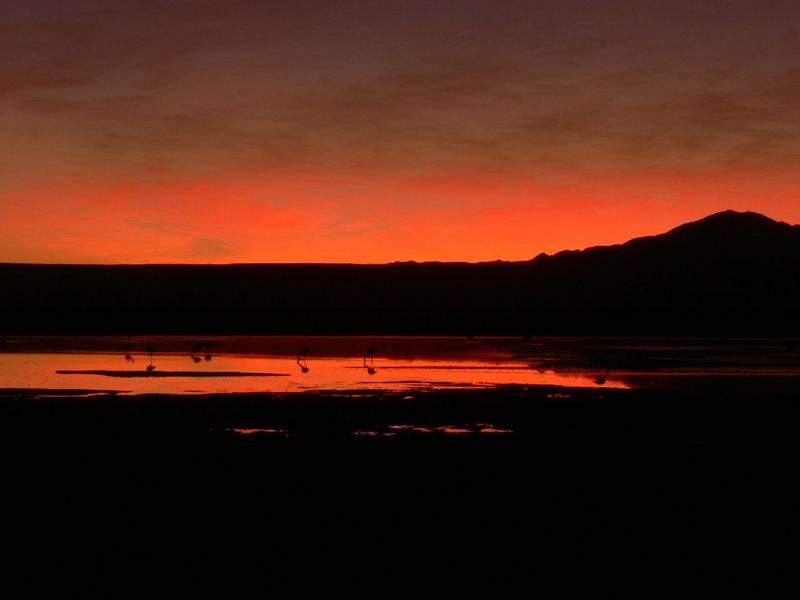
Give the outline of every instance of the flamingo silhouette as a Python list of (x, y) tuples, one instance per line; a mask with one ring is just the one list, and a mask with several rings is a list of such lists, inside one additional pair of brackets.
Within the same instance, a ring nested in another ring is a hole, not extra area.
[(151, 372), (157, 368), (153, 364), (153, 355), (156, 351), (154, 347), (150, 344), (149, 340), (145, 342), (145, 349), (148, 353), (150, 358), (150, 364), (146, 368), (146, 372)]
[(600, 357), (599, 362), (605, 365), (604, 373), (597, 377), (594, 381), (595, 384), (602, 385), (606, 383), (606, 379), (610, 372), (610, 368), (608, 364), (608, 360), (604, 357)]
[(309, 354), (310, 350), (308, 346), (303, 346), (296, 357), (296, 361), (301, 370), (302, 373), (308, 373), (310, 369), (309, 369), (307, 361), (304, 357)]
[[(206, 362), (211, 362), (212, 357), (210, 352), (206, 349), (206, 355), (202, 358), (204, 358)], [(208, 340), (203, 341), (203, 347), (205, 348), (209, 348), (215, 343)]]
[(190, 351), (190, 357), (195, 364), (202, 362), (202, 358), (199, 354), (203, 348), (203, 344), (200, 342), (196, 342), (192, 347)]
[(132, 352), (134, 346), (134, 342), (127, 342), (125, 346), (126, 353), (124, 357), (127, 362), (135, 362), (135, 358), (133, 356), (131, 352)]
[[(377, 348), (374, 346), (369, 346), (364, 355), (363, 360), (363, 366), (367, 369), (367, 373), (370, 375), (376, 374), (376, 370), (374, 367), (374, 355), (377, 351)], [(369, 364), (367, 364), (367, 360), (369, 357)]]

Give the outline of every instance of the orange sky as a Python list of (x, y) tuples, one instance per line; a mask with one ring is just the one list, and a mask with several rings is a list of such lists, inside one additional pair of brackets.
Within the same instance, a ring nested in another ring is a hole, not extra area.
[(460, 0), (387, 2), (376, 0), (144, 0), (134, 3), (109, 3), (104, 0), (31, 0), (3, 3), (0, 42), (0, 74), (0, 262), (388, 262), (396, 260), (524, 260), (543, 252), (622, 242), (634, 236), (654, 234), (722, 209), (754, 210), (791, 223), (800, 222), (800, 82), (798, 75), (800, 4), (788, 1), (729, 0), (724, 2), (609, 0), (510, 1)]
[(758, 197), (758, 208), (779, 221), (800, 222), (800, 177), (791, 173), (733, 170), (713, 173), (632, 172), (572, 175), (548, 180), (506, 173), (416, 177), (395, 177), (381, 173), (307, 174), (265, 178), (246, 174), (142, 183), (96, 183), (72, 181), (8, 192), (0, 211), (5, 233), (0, 249), (6, 253), (3, 259), (42, 262), (390, 262), (396, 260), (527, 260), (539, 253), (621, 242), (636, 236), (654, 234), (725, 208), (749, 210)]

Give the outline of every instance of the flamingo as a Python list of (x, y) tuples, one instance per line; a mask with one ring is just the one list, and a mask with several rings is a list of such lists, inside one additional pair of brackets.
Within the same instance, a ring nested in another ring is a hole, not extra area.
[(598, 361), (602, 364), (605, 364), (605, 370), (603, 374), (602, 374), (594, 380), (594, 383), (598, 385), (602, 385), (606, 383), (606, 379), (610, 372), (610, 368), (608, 364), (608, 360), (604, 357), (600, 357)]
[(190, 351), (190, 357), (196, 365), (202, 361), (202, 357), (198, 354), (203, 350), (203, 343), (197, 341), (192, 347)]
[[(374, 355), (377, 351), (377, 348), (374, 346), (369, 346), (363, 357), (363, 366), (367, 369), (367, 373), (370, 375), (376, 374), (376, 370), (374, 367)], [(369, 364), (367, 364), (367, 358), (369, 358)]]
[(297, 356), (296, 361), (301, 370), (302, 373), (308, 373), (310, 369), (307, 365), (307, 361), (304, 357), (310, 352), (309, 346), (303, 346)]
[(145, 342), (145, 349), (148, 353), (150, 357), (150, 364), (146, 368), (146, 372), (151, 372), (157, 368), (153, 364), (153, 355), (156, 351), (154, 347), (150, 344), (149, 340)]

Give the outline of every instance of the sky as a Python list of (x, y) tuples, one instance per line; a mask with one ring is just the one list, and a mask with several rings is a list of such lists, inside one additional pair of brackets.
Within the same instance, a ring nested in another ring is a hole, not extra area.
[(0, 0), (0, 262), (94, 263), (387, 262), (402, 260), (528, 260), (538, 253), (622, 242), (635, 236), (655, 234), (722, 209), (753, 210), (785, 222), (800, 223), (800, 2), (776, 0), (288, 0)]

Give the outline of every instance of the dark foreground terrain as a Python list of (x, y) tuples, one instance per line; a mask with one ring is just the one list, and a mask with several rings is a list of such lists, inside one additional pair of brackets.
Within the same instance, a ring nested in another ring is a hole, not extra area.
[[(83, 391), (48, 392), (4, 390), (0, 395), (6, 543), (13, 550), (9, 564), (31, 571), (27, 586), (56, 582), (62, 589), (114, 597), (126, 592), (181, 596), (196, 588), (226, 596), (254, 587), (262, 595), (289, 588), (300, 595), (309, 585), (378, 597), (401, 590), (418, 594), (484, 590), (504, 595), (514, 591), (533, 596), (555, 582), (558, 596), (569, 597), (576, 585), (602, 597), (706, 597), (753, 582), (760, 591), (793, 568), (792, 548), (796, 510), (797, 384), (794, 378), (730, 379), (669, 390), (621, 390), (518, 387), (397, 394), (361, 393), (194, 396), (85, 396)], [(768, 567), (753, 581), (750, 571), (756, 557), (767, 558)]]

